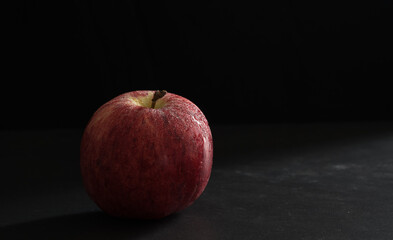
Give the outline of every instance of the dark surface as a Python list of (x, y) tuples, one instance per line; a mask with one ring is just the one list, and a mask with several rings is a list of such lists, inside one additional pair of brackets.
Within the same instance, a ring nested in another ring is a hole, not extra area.
[(211, 179), (204, 193), (193, 205), (181, 212), (160, 220), (152, 221), (124, 220), (112, 218), (101, 212), (87, 196), (81, 184), (78, 162), (80, 130), (6, 131), (0, 133), (1, 154), (0, 183), (0, 239), (335, 239), (393, 239), (393, 123), (344, 123), (342, 124), (212, 126), (215, 147), (214, 166)]

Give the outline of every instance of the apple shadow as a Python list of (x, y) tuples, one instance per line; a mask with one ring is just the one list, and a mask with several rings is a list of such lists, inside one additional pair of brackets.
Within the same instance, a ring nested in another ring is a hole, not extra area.
[(122, 219), (112, 217), (102, 212), (98, 211), (96, 212), (89, 212), (55, 217), (28, 222), (2, 227), (0, 227), (0, 239), (97, 239), (132, 239), (141, 238), (160, 230), (172, 222), (177, 218), (177, 214), (174, 214), (163, 219), (155, 220), (144, 220)]

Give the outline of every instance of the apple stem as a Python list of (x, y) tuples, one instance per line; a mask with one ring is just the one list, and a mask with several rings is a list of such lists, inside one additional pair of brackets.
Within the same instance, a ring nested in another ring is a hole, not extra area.
[(166, 90), (159, 90), (155, 91), (153, 98), (152, 99), (151, 109), (152, 107), (154, 110), (156, 103), (156, 101), (161, 98), (164, 97), (167, 92)]

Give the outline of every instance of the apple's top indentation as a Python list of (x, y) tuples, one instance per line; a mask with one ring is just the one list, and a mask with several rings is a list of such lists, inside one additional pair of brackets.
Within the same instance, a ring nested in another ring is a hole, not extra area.
[(130, 99), (134, 105), (135, 105), (148, 108), (159, 109), (165, 106), (166, 104), (164, 97), (166, 93), (165, 89), (161, 91), (155, 91), (157, 92), (152, 91), (148, 91), (146, 95), (136, 96), (134, 96), (130, 97)]

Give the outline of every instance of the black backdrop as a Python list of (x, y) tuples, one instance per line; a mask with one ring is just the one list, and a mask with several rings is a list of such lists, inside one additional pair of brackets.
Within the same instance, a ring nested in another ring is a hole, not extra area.
[(14, 1), (14, 5), (6, 10), (11, 13), (3, 29), (4, 48), (4, 59), (1, 90), (2, 106), (1, 129), (84, 127), (93, 112), (103, 103), (123, 92), (142, 89), (165, 89), (190, 99), (200, 107), (212, 124), (239, 123), (393, 120), (393, 97), (389, 83), (393, 78), (392, 68), (393, 64), (393, 2), (387, 0), (365, 1), (230, 1), (50, 1)]

